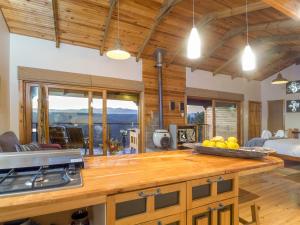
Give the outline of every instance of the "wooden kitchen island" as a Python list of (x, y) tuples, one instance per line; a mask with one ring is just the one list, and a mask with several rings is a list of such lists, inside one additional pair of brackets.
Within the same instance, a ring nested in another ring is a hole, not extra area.
[[(49, 224), (54, 222), (49, 219), (45, 219), (48, 215), (59, 219), (59, 212), (65, 212), (88, 206), (94, 217), (106, 216), (106, 225), (113, 225), (133, 224), (154, 225), (158, 224), (165, 225), (173, 224), (182, 225), (232, 225), (238, 225), (238, 180), (239, 176), (269, 171), (283, 166), (283, 161), (275, 157), (268, 157), (262, 160), (251, 160), (194, 154), (190, 149), (185, 151), (172, 151), (134, 155), (129, 155), (102, 157), (89, 157), (85, 159), (85, 167), (82, 171), (84, 187), (78, 188), (9, 197), (0, 197), (0, 222), (23, 218), (34, 217)], [(97, 212), (102, 209), (98, 205), (106, 205), (106, 212)], [(100, 225), (104, 222), (96, 222)]]

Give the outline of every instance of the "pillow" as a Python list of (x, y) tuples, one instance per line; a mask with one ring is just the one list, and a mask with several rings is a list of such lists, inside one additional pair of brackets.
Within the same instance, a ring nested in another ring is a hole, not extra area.
[(23, 145), (17, 144), (16, 147), (16, 151), (18, 152), (33, 151), (39, 151), (40, 149), (38, 145), (34, 143), (30, 143), (32, 144), (27, 144)]

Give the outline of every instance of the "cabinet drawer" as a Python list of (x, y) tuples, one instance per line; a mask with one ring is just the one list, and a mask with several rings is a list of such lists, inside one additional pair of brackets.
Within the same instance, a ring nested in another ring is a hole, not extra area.
[(238, 178), (237, 174), (228, 174), (206, 178), (196, 180), (188, 181), (187, 184), (187, 208), (190, 209), (208, 204), (213, 202), (238, 196)]
[(186, 211), (186, 183), (178, 183), (180, 184), (175, 184), (131, 192), (120, 194), (115, 195), (108, 197), (107, 202), (107, 214), (108, 224), (113, 225), (120, 225), (129, 224), (127, 225), (137, 224), (165, 217), (169, 215), (177, 214)]
[(140, 224), (141, 225), (186, 225), (186, 213), (180, 213), (182, 214), (178, 214), (170, 216), (163, 218), (148, 222)]
[(221, 201), (204, 206), (195, 208), (190, 210), (188, 210), (187, 217), (187, 225), (238, 225), (238, 198), (233, 198), (222, 201)]

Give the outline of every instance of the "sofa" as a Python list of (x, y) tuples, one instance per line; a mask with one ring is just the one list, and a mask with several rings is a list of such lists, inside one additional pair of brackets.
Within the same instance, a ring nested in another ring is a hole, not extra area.
[[(17, 137), (14, 132), (10, 131), (9, 131), (0, 135), (0, 152), (17, 152), (17, 146), (21, 145)], [(61, 149), (61, 146), (58, 144), (37, 144), (38, 148), (38, 150), (57, 150)]]

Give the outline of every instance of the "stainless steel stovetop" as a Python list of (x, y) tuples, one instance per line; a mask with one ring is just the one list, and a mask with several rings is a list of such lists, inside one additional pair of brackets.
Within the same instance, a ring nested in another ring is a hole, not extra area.
[(55, 189), (62, 189), (82, 186), (81, 170), (84, 166), (84, 162), (79, 150), (53, 150), (49, 151), (20, 152), (14, 153), (0, 153), (0, 197), (2, 196), (22, 194), (37, 192), (47, 191)]

